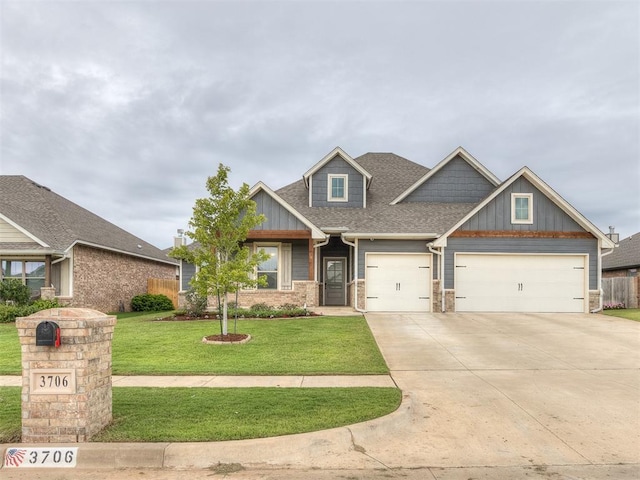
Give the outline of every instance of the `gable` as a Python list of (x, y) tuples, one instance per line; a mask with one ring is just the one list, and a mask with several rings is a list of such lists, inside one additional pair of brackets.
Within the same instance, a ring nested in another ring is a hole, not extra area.
[(480, 201), (496, 188), (489, 180), (459, 155), (456, 155), (436, 172), (401, 201), (404, 202), (462, 203), (475, 203)]
[[(338, 154), (337, 154), (316, 171), (312, 175), (309, 180), (309, 186), (310, 206), (315, 207), (363, 208), (365, 205), (365, 178), (360, 172)], [(330, 187), (329, 181), (331, 176), (338, 176), (346, 178), (346, 201), (329, 201)]]
[(8, 222), (0, 218), (0, 243), (33, 243), (34, 240), (23, 233)]
[[(566, 232), (582, 232), (586, 231), (579, 224), (553, 202), (539, 189), (524, 177), (519, 177), (463, 224), (458, 229), (462, 231), (484, 231), (488, 230), (501, 231), (543, 231)], [(519, 193), (532, 194), (533, 209), (532, 224), (513, 224), (511, 220), (512, 193)]]
[(262, 224), (254, 228), (254, 230), (308, 230), (307, 226), (286, 209), (275, 199), (264, 191), (258, 191), (252, 198), (257, 207), (257, 213), (265, 214), (266, 220)]

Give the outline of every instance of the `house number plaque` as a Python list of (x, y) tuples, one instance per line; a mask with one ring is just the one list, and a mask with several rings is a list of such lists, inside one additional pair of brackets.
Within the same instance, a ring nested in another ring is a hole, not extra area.
[(30, 377), (30, 394), (76, 394), (76, 383), (75, 370), (71, 369), (67, 370), (63, 369), (32, 369)]

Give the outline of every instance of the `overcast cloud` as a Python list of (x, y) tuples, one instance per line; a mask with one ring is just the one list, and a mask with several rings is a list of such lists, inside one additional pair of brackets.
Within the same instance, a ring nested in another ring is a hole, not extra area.
[(0, 174), (22, 174), (161, 248), (170, 247), (177, 228), (186, 228), (196, 198), (206, 196), (205, 182), (220, 162), (232, 167), (231, 185), (263, 181), (275, 190), (294, 181), (337, 145), (355, 157), (370, 151), (392, 152), (431, 168), (458, 146), (462, 146), (503, 181), (525, 164), (605, 233), (612, 224), (623, 238), (640, 231), (640, 3), (635, 1), (413, 1), (341, 2), (314, 1), (0, 1)]

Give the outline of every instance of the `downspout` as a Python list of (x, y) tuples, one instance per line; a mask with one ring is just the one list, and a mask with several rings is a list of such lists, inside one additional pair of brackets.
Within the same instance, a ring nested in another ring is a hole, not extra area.
[(431, 242), (426, 245), (431, 253), (438, 255), (440, 258), (438, 262), (438, 278), (440, 279), (441, 299), (441, 309), (442, 313), (446, 313), (445, 306), (446, 302), (445, 301), (445, 294), (443, 272), (443, 263), (444, 257), (442, 251), (434, 250), (433, 247), (433, 242)]
[(599, 306), (597, 309), (591, 310), (591, 313), (597, 313), (603, 310), (603, 300), (604, 292), (602, 286), (602, 258), (612, 253), (613, 253), (614, 249), (610, 249), (610, 250), (598, 256), (598, 274), (600, 287), (599, 290), (600, 293), (599, 298)]
[(343, 243), (354, 248), (354, 304), (355, 302), (354, 308), (357, 312), (366, 313), (366, 310), (360, 309), (358, 306), (358, 251), (357, 240), (353, 243), (346, 240), (342, 234), (341, 239)]

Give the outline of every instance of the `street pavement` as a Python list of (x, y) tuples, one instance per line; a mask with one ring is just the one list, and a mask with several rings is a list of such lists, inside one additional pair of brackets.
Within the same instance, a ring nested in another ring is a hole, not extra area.
[[(531, 478), (640, 479), (640, 323), (601, 315), (565, 314), (366, 314), (366, 318), (391, 371), (391, 380), (403, 390), (403, 405), (391, 415), (365, 423), (301, 435), (229, 442), (134, 444), (79, 444), (78, 469), (71, 471), (1, 469), (2, 480), (21, 479), (151, 478), (155, 480), (217, 477), (244, 479), (297, 479), (324, 480), (329, 478), (362, 479), (402, 478), (407, 479), (498, 479)], [(113, 381), (128, 382), (134, 381), (124, 378)]]

